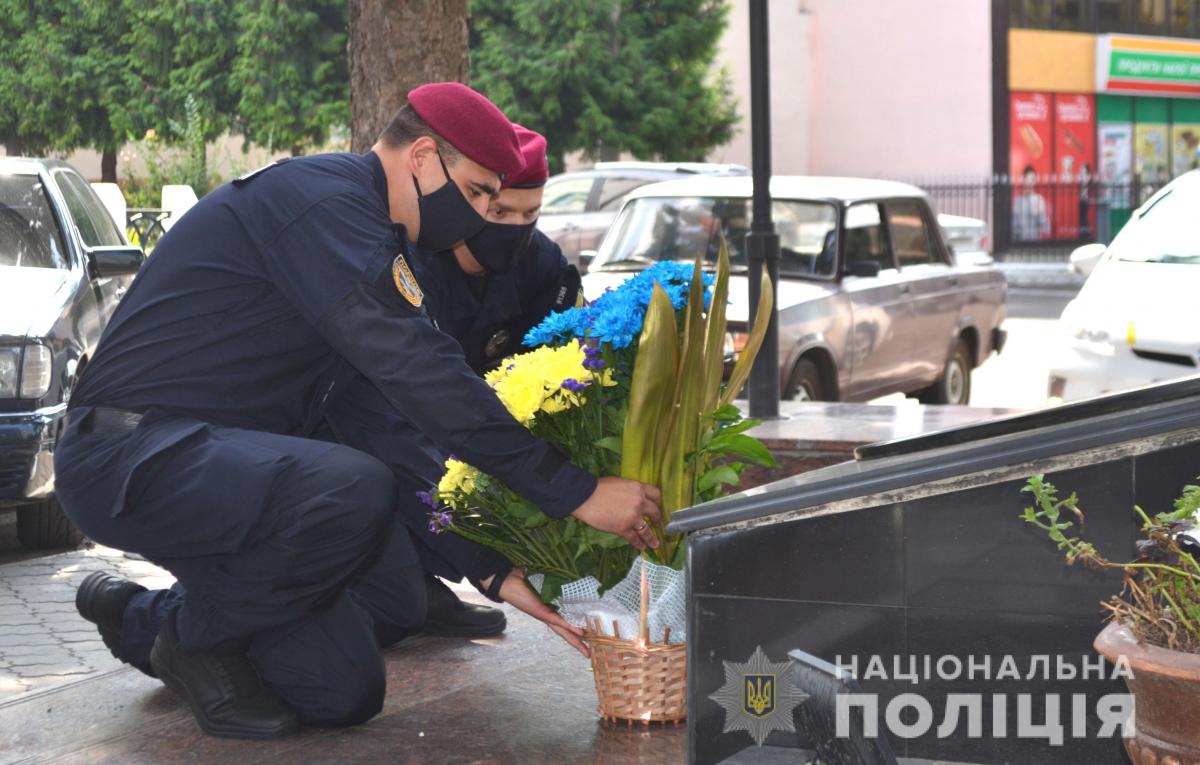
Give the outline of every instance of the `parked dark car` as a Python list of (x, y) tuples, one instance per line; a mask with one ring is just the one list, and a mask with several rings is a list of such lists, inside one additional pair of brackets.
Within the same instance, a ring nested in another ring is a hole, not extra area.
[(74, 382), (93, 352), (102, 331), (143, 260), (142, 249), (130, 245), (95, 192), (70, 165), (56, 160), (0, 158), (0, 510), (16, 509), (18, 538), (25, 547), (39, 548), (69, 545), (80, 539), (54, 499), (53, 455)]
[[(971, 370), (1003, 346), (1007, 288), (1003, 274), (994, 267), (957, 263), (923, 191), (910, 185), (878, 180), (779, 176), (771, 179), (772, 213), (781, 248), (778, 289), (780, 388), (783, 399), (865, 401), (900, 391), (929, 403), (968, 404)], [(744, 344), (749, 305), (744, 242), (751, 222), (751, 177), (698, 177), (643, 186), (629, 195), (583, 282), (589, 300), (659, 260), (691, 261), (699, 254), (714, 265), (722, 231), (730, 247), (731, 265), (728, 350), (735, 354)]]
[(631, 162), (600, 162), (591, 167), (552, 176), (546, 183), (542, 208), (538, 221), (538, 228), (559, 245), (568, 261), (586, 272), (590, 260), (629, 193), (642, 186), (663, 181), (700, 175), (746, 175), (750, 171), (741, 165), (688, 162)]

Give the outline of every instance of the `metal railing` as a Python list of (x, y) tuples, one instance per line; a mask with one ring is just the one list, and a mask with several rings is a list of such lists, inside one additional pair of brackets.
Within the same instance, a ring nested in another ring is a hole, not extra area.
[(148, 255), (151, 252), (158, 240), (167, 231), (163, 223), (171, 217), (171, 211), (155, 208), (132, 208), (127, 211), (126, 235), (130, 243), (142, 247)]
[(1092, 242), (1108, 243), (1135, 209), (1166, 183), (1168, 179), (1144, 180), (1136, 177), (1121, 183), (1095, 181), (1061, 180), (1052, 176), (1026, 179), (997, 176), (983, 180), (912, 180), (914, 184), (925, 190), (937, 212), (981, 219), (987, 223), (994, 256), (999, 260), (1015, 262), (1064, 262), (1075, 247)]

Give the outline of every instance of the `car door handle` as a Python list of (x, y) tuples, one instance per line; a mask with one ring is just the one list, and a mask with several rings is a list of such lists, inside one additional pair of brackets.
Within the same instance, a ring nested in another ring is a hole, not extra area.
[(948, 278), (948, 284), (951, 286), (959, 286), (959, 278), (956, 276), (952, 276)]
[(907, 284), (900, 284), (899, 289), (900, 293), (905, 294), (910, 293), (910, 286)]

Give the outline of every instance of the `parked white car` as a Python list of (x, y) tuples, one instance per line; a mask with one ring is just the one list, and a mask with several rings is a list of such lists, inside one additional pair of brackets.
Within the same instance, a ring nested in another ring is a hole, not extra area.
[(1048, 396), (1052, 402), (1079, 399), (1200, 373), (1200, 324), (1196, 320), (1196, 303), (1200, 288), (1200, 171), (1191, 171), (1168, 184), (1141, 207), (1101, 255), (1094, 244), (1078, 249), (1072, 258), (1072, 267), (1089, 277), (1078, 295), (1065, 309), (1059, 322), (1066, 341), (1062, 357), (1049, 371)]

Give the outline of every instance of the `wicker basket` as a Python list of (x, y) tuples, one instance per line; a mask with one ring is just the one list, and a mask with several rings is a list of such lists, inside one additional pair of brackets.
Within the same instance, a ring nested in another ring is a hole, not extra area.
[(614, 621), (613, 636), (603, 635), (598, 621), (588, 625), (586, 638), (591, 650), (591, 659), (599, 701), (599, 712), (604, 719), (634, 722), (678, 722), (686, 719), (686, 643), (668, 645), (669, 633), (665, 634), (663, 644), (622, 638)]

